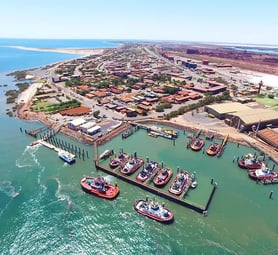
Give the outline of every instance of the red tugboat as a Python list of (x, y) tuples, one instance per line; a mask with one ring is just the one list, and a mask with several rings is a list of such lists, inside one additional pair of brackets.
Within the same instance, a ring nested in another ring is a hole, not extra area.
[(115, 168), (122, 164), (123, 163), (124, 163), (130, 158), (130, 154), (125, 152), (120, 152), (113, 160), (112, 158), (109, 164), (109, 165), (111, 168)]
[(162, 187), (166, 185), (169, 181), (171, 178), (173, 174), (173, 173), (172, 169), (167, 167), (164, 167), (160, 169), (157, 174), (154, 178), (153, 180), (154, 184), (158, 187)]
[(204, 140), (200, 138), (197, 138), (195, 139), (191, 142), (190, 147), (192, 150), (197, 151), (201, 150), (205, 144), (205, 141)]
[(160, 205), (156, 202), (154, 200), (150, 200), (150, 202), (146, 197), (146, 200), (137, 200), (134, 205), (134, 209), (139, 213), (150, 218), (162, 223), (169, 223), (173, 222), (174, 218), (174, 214), (171, 211), (164, 207), (164, 205)]
[(255, 169), (249, 170), (249, 176), (251, 179), (258, 180), (274, 180), (278, 179), (278, 172), (270, 169), (266, 167), (267, 166), (263, 163), (261, 168), (259, 169)]
[(210, 144), (206, 151), (207, 155), (211, 156), (215, 156), (220, 150), (221, 149), (221, 145), (215, 142), (214, 142)]
[(263, 167), (261, 166), (266, 164), (261, 160), (257, 159), (253, 154), (250, 153), (245, 155), (244, 156), (243, 158), (238, 160), (238, 165), (240, 168), (247, 169), (259, 169)]
[(144, 182), (154, 174), (158, 169), (158, 163), (154, 161), (147, 161), (146, 166), (140, 171), (136, 177), (137, 180), (143, 182)]
[(115, 186), (109, 183), (107, 183), (103, 177), (83, 177), (85, 178), (81, 179), (80, 184), (83, 190), (88, 193), (91, 194), (93, 194), (102, 198), (111, 199), (115, 198), (119, 193), (120, 191), (117, 185), (115, 185)]
[(175, 178), (171, 184), (169, 188), (169, 192), (176, 195), (181, 195), (185, 188), (190, 176), (189, 172), (185, 171), (182, 171), (178, 173)]
[(144, 164), (144, 160), (143, 158), (139, 158), (135, 157), (130, 159), (126, 162), (126, 164), (121, 168), (120, 172), (127, 175), (131, 175), (133, 173), (138, 169)]

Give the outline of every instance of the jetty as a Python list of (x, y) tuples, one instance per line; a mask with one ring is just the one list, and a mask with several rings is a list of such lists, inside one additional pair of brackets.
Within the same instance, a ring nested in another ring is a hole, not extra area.
[(38, 144), (41, 144), (46, 147), (57, 152), (57, 153), (61, 151), (63, 151), (69, 153), (71, 157), (75, 157), (75, 155), (71, 153), (56, 146), (44, 140), (40, 139), (36, 141), (32, 143), (31, 142), (31, 146)]
[(178, 133), (175, 130), (171, 129), (164, 129), (157, 126), (150, 126), (142, 124), (135, 122), (132, 123), (132, 125), (137, 127), (137, 128), (146, 130), (149, 133), (155, 134), (156, 136), (160, 136), (169, 139), (176, 139), (178, 137)]
[(217, 131), (212, 130), (208, 130), (206, 136), (206, 140), (211, 140), (212, 141), (216, 132)]
[(25, 132), (29, 135), (33, 137), (37, 138), (38, 134), (49, 129), (49, 128), (48, 126), (44, 126), (39, 128), (31, 130), (26, 130)]
[(211, 201), (217, 186), (215, 182), (211, 182), (212, 186), (211, 192), (209, 196), (208, 200), (205, 206), (202, 206), (191, 201), (184, 199), (185, 194), (186, 194), (189, 189), (191, 182), (189, 182), (181, 196), (176, 196), (167, 191), (160, 188), (154, 186), (149, 182), (143, 183), (138, 181), (130, 176), (124, 174), (119, 171), (119, 167), (114, 169), (112, 169), (108, 166), (101, 164), (100, 165), (100, 161), (104, 163), (103, 160), (99, 160), (101, 159), (96, 156), (95, 157), (95, 166), (97, 170), (100, 170), (121, 180), (140, 188), (169, 200), (188, 208), (200, 213), (206, 216)]

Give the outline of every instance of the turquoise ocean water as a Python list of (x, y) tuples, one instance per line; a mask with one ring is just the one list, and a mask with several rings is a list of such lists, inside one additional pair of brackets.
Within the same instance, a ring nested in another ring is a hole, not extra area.
[[(59, 159), (55, 152), (40, 146), (27, 147), (34, 139), (19, 130), (37, 128), (43, 126), (37, 122), (28, 122), (6, 116), (5, 90), (15, 87), (12, 78), (4, 75), (10, 71), (40, 66), (67, 59), (71, 59), (74, 55), (17, 50), (4, 47), (0, 47), (0, 84), (8, 84), (8, 87), (0, 87), (0, 142), (0, 254), (89, 254), (182, 254), (245, 254), (278, 254), (278, 185), (262, 186), (249, 179), (246, 171), (239, 169), (232, 158), (255, 151), (229, 142), (221, 158), (209, 157), (201, 152), (196, 152), (186, 149), (187, 135), (180, 131), (180, 135), (175, 144), (171, 140), (149, 137), (142, 129), (123, 141), (119, 136), (98, 149), (100, 153), (108, 148), (117, 152), (121, 148), (132, 153), (136, 151), (139, 156), (163, 162), (174, 169), (183, 168), (196, 172), (199, 186), (187, 194), (186, 199), (201, 204), (205, 203), (212, 178), (219, 184), (210, 206), (207, 217), (157, 196), (156, 200), (163, 203), (174, 211), (175, 221), (170, 225), (163, 225), (137, 214), (133, 208), (134, 201), (148, 196), (152, 198), (154, 195), (94, 169), (93, 161), (94, 149), (90, 146), (79, 143), (61, 135), (57, 136), (89, 153), (87, 158), (77, 158), (76, 164), (69, 166)], [(112, 182), (117, 182), (121, 191), (116, 200), (108, 201), (84, 193), (80, 188), (79, 180), (86, 175), (102, 175)], [(116, 46), (103, 41), (57, 40), (52, 41), (42, 40), (11, 40), (0, 41), (0, 46), (13, 45), (36, 47), (103, 47)], [(273, 199), (269, 199), (269, 194), (273, 190)], [(274, 164), (269, 160), (269, 167)]]

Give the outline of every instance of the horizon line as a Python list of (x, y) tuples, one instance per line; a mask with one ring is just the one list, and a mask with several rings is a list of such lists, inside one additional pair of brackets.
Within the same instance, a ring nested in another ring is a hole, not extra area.
[(204, 41), (188, 40), (168, 39), (141, 39), (121, 38), (116, 38), (118, 39), (112, 38), (40, 38), (20, 37), (0, 37), (0, 40), (10, 39), (15, 40), (85, 40), (93, 40), (112, 41), (116, 41), (127, 42), (131, 41), (138, 42), (155, 42), (176, 43), (185, 43), (206, 44), (215, 45), (230, 46), (234, 46), (232, 45), (241, 46), (248, 46), (246, 45), (255, 46), (274, 46), (278, 48), (278, 44), (258, 43), (248, 43), (240, 42), (210, 41)]

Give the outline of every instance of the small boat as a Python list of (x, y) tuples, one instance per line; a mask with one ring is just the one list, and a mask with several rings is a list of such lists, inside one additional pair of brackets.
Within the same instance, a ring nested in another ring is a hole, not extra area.
[(197, 181), (193, 181), (190, 186), (190, 187), (194, 189), (195, 188), (196, 188), (198, 184)]
[(35, 141), (29, 144), (30, 147), (35, 146), (41, 143), (39, 141), (38, 139), (37, 141)]
[(154, 161), (149, 161), (145, 164), (147, 165), (140, 171), (136, 177), (137, 180), (143, 182), (144, 182), (154, 174), (158, 169), (158, 163)]
[(63, 160), (69, 164), (71, 164), (75, 163), (76, 160), (74, 155), (68, 152), (63, 150), (59, 150), (58, 152), (58, 156)]
[(109, 164), (111, 168), (115, 168), (122, 164), (128, 160), (130, 156), (130, 154), (125, 152), (121, 152), (113, 159), (111, 159)]
[(166, 129), (168, 128), (164, 129), (164, 127), (162, 130), (164, 133), (169, 135), (173, 138), (177, 138), (178, 136), (178, 132), (176, 130), (172, 129)]
[(262, 167), (259, 169), (253, 169), (249, 170), (249, 177), (255, 180), (274, 180), (278, 179), (278, 172), (273, 170), (271, 170), (268, 168), (267, 168), (265, 164), (262, 164)]
[(173, 173), (172, 169), (167, 167), (164, 167), (160, 169), (154, 178), (153, 181), (156, 186), (161, 187), (165, 186), (169, 181), (171, 178), (173, 174)]
[(137, 200), (134, 205), (134, 209), (139, 213), (150, 218), (162, 223), (169, 223), (173, 222), (174, 218), (174, 214), (171, 211), (164, 207), (164, 205), (161, 205), (156, 202), (155, 201), (146, 199), (147, 200)]
[(103, 198), (112, 199), (116, 197), (119, 193), (120, 191), (117, 185), (113, 185), (105, 181), (106, 180), (102, 177), (84, 177), (80, 182), (81, 186), (83, 190), (90, 194), (94, 194), (95, 195)]
[(126, 164), (120, 169), (121, 173), (128, 175), (130, 175), (136, 171), (138, 169), (144, 164), (144, 159), (135, 157), (130, 159), (126, 162)]
[(259, 169), (261, 168), (263, 164), (266, 164), (261, 160), (257, 159), (253, 154), (250, 153), (245, 155), (244, 154), (243, 158), (242, 158), (238, 160), (238, 166), (245, 169)]
[(210, 156), (214, 156), (220, 151), (221, 147), (221, 145), (215, 142), (214, 142), (210, 144), (206, 151), (206, 153)]
[(148, 135), (152, 137), (157, 138), (159, 134), (154, 131), (150, 131), (149, 133), (148, 131)]
[(169, 192), (176, 195), (181, 195), (185, 188), (190, 176), (189, 172), (185, 171), (182, 171), (178, 173), (171, 184), (169, 188)]
[(102, 153), (100, 154), (99, 159), (105, 159), (112, 155), (113, 153), (113, 151), (108, 149), (107, 149)]
[(194, 189), (198, 186), (198, 184), (196, 180), (196, 172), (195, 172), (190, 175), (191, 179), (191, 183), (190, 187)]
[(200, 138), (197, 138), (195, 139), (191, 142), (190, 147), (192, 150), (197, 151), (201, 150), (205, 144), (205, 141), (204, 140)]

